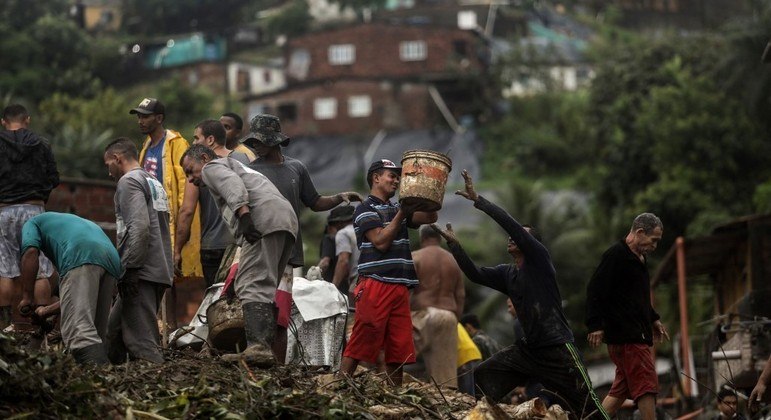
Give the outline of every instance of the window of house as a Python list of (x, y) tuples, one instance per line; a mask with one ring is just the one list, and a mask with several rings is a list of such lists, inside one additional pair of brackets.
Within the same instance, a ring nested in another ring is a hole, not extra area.
[(366, 95), (356, 95), (348, 97), (348, 115), (351, 117), (366, 117), (370, 115), (372, 111), (372, 105), (370, 96)]
[(292, 122), (297, 120), (297, 105), (294, 103), (282, 103), (277, 106), (277, 114), (278, 118), (282, 121), (287, 121)]
[(342, 65), (351, 64), (355, 62), (355, 49), (354, 45), (350, 44), (340, 44), (336, 45), (331, 45), (328, 50), (328, 57), (330, 64), (335, 65)]
[(249, 92), (251, 89), (251, 84), (250, 75), (248, 71), (243, 69), (238, 69), (236, 76), (236, 88), (238, 92)]
[(272, 77), (271, 70), (265, 70), (263, 74), (263, 80), (265, 84), (270, 84), (272, 79)]
[(337, 102), (335, 98), (317, 98), (314, 102), (314, 117), (318, 120), (323, 120), (332, 119), (336, 117), (337, 111)]
[(475, 11), (469, 10), (458, 12), (457, 17), (457, 21), (459, 29), (468, 30), (477, 28), (477, 16)]
[(400, 57), (402, 61), (418, 61), (425, 60), (427, 55), (427, 49), (425, 41), (405, 41), (400, 44)]

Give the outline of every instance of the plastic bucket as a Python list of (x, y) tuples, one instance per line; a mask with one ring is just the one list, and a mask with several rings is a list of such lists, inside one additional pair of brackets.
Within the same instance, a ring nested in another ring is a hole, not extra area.
[(452, 167), (452, 163), (449, 157), (440, 153), (428, 150), (412, 150), (404, 153), (402, 160), (402, 169), (399, 194), (402, 205), (421, 205), (424, 211), (436, 211), (441, 209), (448, 177)]

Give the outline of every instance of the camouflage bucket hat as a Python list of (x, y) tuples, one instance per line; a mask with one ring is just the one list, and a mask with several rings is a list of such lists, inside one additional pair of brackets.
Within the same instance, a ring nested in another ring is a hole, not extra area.
[(279, 118), (275, 116), (267, 114), (258, 114), (250, 120), (249, 133), (244, 138), (242, 142), (248, 144), (249, 141), (254, 139), (267, 146), (274, 146), (280, 144), (289, 138), (282, 133)]

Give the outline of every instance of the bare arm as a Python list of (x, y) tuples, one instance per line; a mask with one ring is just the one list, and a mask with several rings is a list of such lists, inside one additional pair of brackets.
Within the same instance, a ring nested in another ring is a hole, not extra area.
[(190, 237), (190, 229), (195, 212), (199, 196), (199, 188), (193, 184), (188, 182), (185, 187), (183, 202), (178, 214), (175, 237), (174, 248), (174, 266), (177, 267), (181, 262), (181, 253), (184, 246), (188, 241)]
[(20, 262), (21, 274), (20, 278), (22, 287), (22, 301), (28, 301), (27, 305), (32, 302), (34, 297), (34, 285), (36, 280), (39, 267), (39, 249), (30, 247), (23, 253)]
[(336, 286), (338, 286), (349, 276), (350, 270), (349, 266), (351, 253), (347, 252), (341, 252), (338, 256), (338, 260), (336, 264), (332, 283)]
[(401, 227), (401, 225), (405, 218), (404, 210), (400, 209), (389, 224), (383, 228), (374, 228), (365, 232), (365, 235), (368, 241), (380, 252), (386, 252), (389, 250), (392, 243), (397, 236)]
[(315, 212), (329, 210), (343, 203), (349, 203), (352, 201), (363, 201), (363, 197), (355, 192), (342, 192), (332, 196), (320, 196), (310, 208)]
[(766, 392), (767, 387), (771, 380), (771, 356), (766, 363), (764, 368), (755, 386), (750, 395), (748, 403), (751, 414), (757, 411), (757, 404), (762, 400)]
[(322, 258), (318, 262), (317, 266), (322, 270), (322, 272), (326, 270), (329, 266), (331, 261), (331, 257), (326, 256)]

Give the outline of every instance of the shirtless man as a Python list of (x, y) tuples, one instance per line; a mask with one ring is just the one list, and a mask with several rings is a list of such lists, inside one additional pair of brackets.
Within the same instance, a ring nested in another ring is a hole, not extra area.
[(411, 299), (413, 334), (417, 352), (422, 354), (428, 375), (434, 378), (438, 384), (457, 388), (456, 364), (457, 360), (457, 323), (463, 311), (465, 291), (460, 269), (451, 253), (440, 247), (441, 235), (425, 224), (419, 231), (421, 248), (411, 254), (420, 284), (414, 289)]

